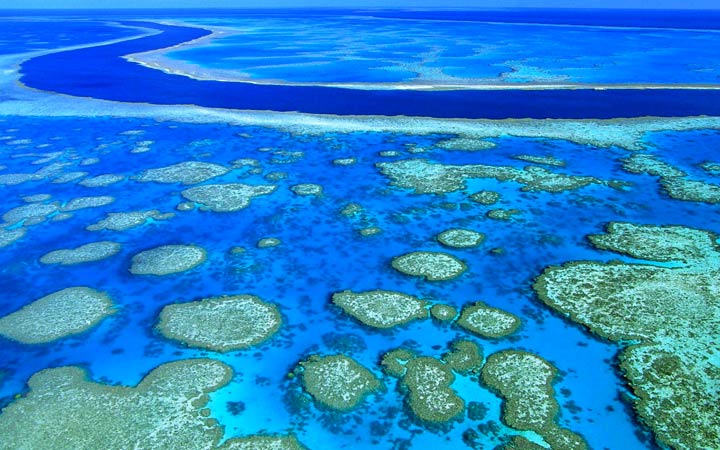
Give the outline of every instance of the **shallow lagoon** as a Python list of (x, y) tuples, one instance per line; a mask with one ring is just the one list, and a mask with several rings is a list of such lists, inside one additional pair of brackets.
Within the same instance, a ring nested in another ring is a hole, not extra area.
[(220, 30), (226, 34), (215, 39), (209, 45), (174, 49), (161, 60), (163, 65), (186, 72), (229, 79), (310, 83), (390, 83), (427, 85), (565, 84), (715, 84), (720, 82), (720, 69), (715, 62), (718, 58), (716, 30), (659, 29), (640, 23), (644, 28), (617, 28), (547, 24), (503, 23), (476, 13), (450, 20), (410, 19), (403, 16), (378, 18), (369, 13), (355, 11), (342, 18), (337, 16), (305, 18), (301, 15), (280, 17), (193, 18), (186, 22)]

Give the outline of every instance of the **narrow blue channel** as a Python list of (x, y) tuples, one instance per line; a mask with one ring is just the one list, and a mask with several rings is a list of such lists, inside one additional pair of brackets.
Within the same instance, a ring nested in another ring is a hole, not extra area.
[(122, 56), (172, 46), (208, 35), (209, 31), (195, 28), (136, 21), (122, 23), (160, 30), (159, 34), (118, 43), (51, 54), (29, 60), (22, 65), (22, 82), (33, 88), (70, 95), (125, 102), (160, 104), (184, 104), (208, 107), (251, 110), (293, 111), (306, 113), (344, 115), (420, 116), (446, 118), (542, 118), (595, 119), (652, 116), (672, 117), (704, 115), (720, 115), (720, 90), (633, 89), (513, 90), (408, 91), (404, 90), (361, 90), (315, 86), (261, 85), (248, 83), (199, 80), (166, 73), (126, 61)]

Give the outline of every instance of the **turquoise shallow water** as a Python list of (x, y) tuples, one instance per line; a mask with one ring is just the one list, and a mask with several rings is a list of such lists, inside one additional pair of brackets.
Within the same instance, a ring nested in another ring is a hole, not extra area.
[(467, 21), (426, 20), (375, 18), (356, 12), (349, 16), (311, 17), (260, 17), (190, 18), (189, 22), (208, 27), (218, 27), (231, 34), (216, 39), (209, 45), (173, 50), (167, 54), (170, 66), (175, 61), (191, 64), (197, 73), (220, 69), (223, 77), (234, 76), (243, 79), (325, 83), (334, 82), (476, 83), (497, 84), (511, 83), (714, 84), (719, 82), (717, 31), (564, 26), (560, 25), (482, 22), (482, 14), (468, 15)]
[[(317, 409), (301, 391), (297, 380), (286, 378), (297, 362), (312, 353), (345, 352), (380, 376), (378, 361), (382, 353), (402, 345), (410, 345), (426, 355), (439, 356), (454, 338), (468, 338), (481, 345), (486, 355), (509, 347), (532, 351), (554, 363), (562, 374), (555, 387), (561, 407), (561, 423), (584, 435), (593, 449), (654, 449), (646, 429), (637, 425), (626, 402), (620, 400), (628, 392), (615, 367), (616, 346), (591, 336), (550, 313), (537, 302), (529, 286), (545, 266), (573, 260), (610, 260), (618, 255), (592, 249), (583, 238), (615, 220), (654, 224), (678, 224), (720, 232), (718, 206), (667, 199), (650, 176), (624, 173), (618, 160), (630, 152), (617, 148), (601, 149), (553, 139), (497, 138), (493, 149), (471, 152), (440, 150), (435, 144), (450, 136), (369, 132), (298, 135), (266, 128), (99, 117), (91, 119), (6, 116), (0, 119), (1, 174), (32, 172), (47, 164), (30, 164), (41, 157), (22, 154), (61, 152), (54, 162), (67, 162), (64, 172), (79, 170), (94, 175), (110, 173), (126, 176), (124, 181), (107, 187), (87, 188), (73, 183), (53, 184), (47, 179), (3, 187), (4, 211), (23, 204), (22, 196), (45, 193), (58, 202), (85, 195), (111, 195), (117, 200), (108, 206), (77, 211), (69, 220), (29, 226), (27, 236), (0, 251), (0, 317), (44, 295), (70, 285), (86, 285), (107, 292), (120, 307), (119, 312), (85, 334), (48, 345), (28, 346), (0, 340), (0, 398), (8, 405), (34, 372), (48, 367), (79, 365), (88, 369), (93, 380), (131, 385), (160, 363), (202, 355), (223, 360), (237, 372), (232, 382), (211, 396), (210, 411), (225, 427), (225, 437), (265, 432), (293, 432), (310, 448), (464, 448), (462, 434), (471, 428), (497, 428), (469, 448), (491, 448), (510, 432), (500, 421), (500, 400), (473, 379), (460, 376), (453, 386), (466, 401), (480, 401), (489, 408), (484, 420), (465, 419), (442, 432), (428, 431), (409, 420), (394, 379), (384, 376), (387, 391), (369, 398), (359, 410), (344, 414)], [(280, 306), (284, 319), (282, 330), (268, 343), (252, 350), (222, 354), (192, 350), (164, 339), (153, 329), (163, 305), (217, 295), (251, 293)], [(181, 185), (136, 182), (133, 178), (143, 170), (193, 160), (226, 164), (241, 157), (259, 160), (263, 174), (238, 169), (208, 182), (270, 183), (262, 177), (275, 170), (288, 173), (274, 194), (254, 199), (249, 208), (235, 213), (177, 212), (175, 217), (122, 232), (84, 230), (110, 212), (156, 209), (170, 213), (181, 200)], [(597, 186), (560, 194), (521, 192), (517, 183), (472, 179), (462, 191), (442, 195), (418, 195), (393, 186), (374, 166), (375, 162), (417, 158), (448, 164), (529, 165), (512, 157), (521, 154), (551, 156), (567, 161), (567, 167), (549, 170), (632, 182), (625, 191)], [(392, 289), (458, 306), (478, 299), (521, 316), (524, 325), (514, 337), (498, 341), (478, 339), (460, 330), (425, 321), (390, 331), (368, 330), (330, 304), (331, 294), (343, 290)], [(645, 138), (646, 149), (700, 179), (717, 183), (717, 178), (696, 167), (698, 163), (720, 160), (720, 132), (702, 131), (654, 133)], [(209, 261), (188, 273), (164, 277), (137, 277), (128, 272), (131, 257), (142, 250), (169, 243), (196, 244), (209, 250)], [(466, 261), (470, 270), (455, 281), (431, 283), (402, 275), (388, 266), (392, 257), (417, 249), (447, 251)], [(50, 250), (74, 247), (97, 240), (122, 242), (122, 252), (104, 261), (69, 267), (44, 266), (37, 260)], [(451, 227), (464, 227), (486, 233), (487, 241), (473, 250), (446, 250), (433, 240), (436, 234)], [(486, 188), (503, 194), (499, 206), (523, 211), (511, 222), (494, 221), (484, 216), (490, 208), (467, 200), (469, 194)], [(300, 183), (322, 184), (325, 194), (321, 198), (295, 196), (288, 187)], [(363, 216), (349, 220), (338, 213), (350, 201), (365, 207)], [(283, 244), (270, 249), (256, 249), (258, 239), (278, 237)], [(367, 226), (380, 226), (382, 234), (363, 238), (356, 231)], [(357, 157), (355, 166), (334, 166), (334, 158)], [(149, 153), (130, 153), (142, 141), (152, 141)], [(380, 157), (379, 151), (398, 150), (398, 157)], [(98, 157), (98, 164), (80, 166), (82, 159)], [(235, 256), (228, 251), (236, 245), (248, 249)], [(277, 151), (302, 152), (293, 158)]]
[(88, 44), (106, 40), (125, 38), (139, 34), (137, 29), (119, 27), (115, 24), (111, 24), (101, 21), (84, 19), (68, 21), (62, 21), (29, 17), (0, 17), (0, 25), (2, 29), (0, 36), (0, 55), (57, 49), (70, 46)]

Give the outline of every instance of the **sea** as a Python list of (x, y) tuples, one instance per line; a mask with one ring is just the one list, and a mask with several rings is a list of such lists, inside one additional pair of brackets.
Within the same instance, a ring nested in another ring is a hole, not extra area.
[[(45, 216), (1, 224), (5, 233), (24, 228), (24, 235), (0, 248), (0, 317), (7, 316), (46, 295), (71, 286), (86, 286), (109, 294), (118, 311), (85, 332), (43, 344), (25, 344), (0, 336), (0, 407), (8, 408), (29, 394), (28, 378), (43, 369), (78, 365), (98, 384), (134, 386), (162, 363), (200, 357), (221, 360), (235, 371), (231, 382), (209, 395), (208, 407), (226, 439), (261, 434), (294, 435), (307, 449), (493, 449), (519, 433), (503, 421), (503, 399), (474, 376), (457, 375), (452, 387), (465, 402), (486, 406), (483, 418), (464, 416), (439, 429), (414, 419), (398, 380), (382, 373), (381, 355), (401, 347), (439, 358), (453, 341), (467, 338), (480, 346), (485, 356), (508, 348), (531, 352), (550, 362), (559, 371), (553, 385), (559, 408), (558, 424), (582, 435), (592, 449), (632, 450), (665, 448), (633, 410), (634, 395), (617, 364), (620, 345), (600, 338), (540, 303), (531, 286), (545, 268), (573, 261), (631, 261), (629, 257), (593, 248), (586, 236), (603, 232), (609, 222), (686, 226), (720, 233), (720, 209), (716, 203), (671, 198), (652, 174), (630, 173), (622, 161), (636, 154), (649, 154), (720, 191), (720, 107), (720, 13), (686, 11), (498, 10), (480, 11), (290, 9), (286, 10), (191, 10), (1, 11), (0, 16), (0, 189), (3, 213), (28, 204), (27, 196), (46, 194), (39, 202), (59, 207)], [(255, 347), (223, 353), (195, 348), (162, 336), (156, 326), (163, 306), (218, 296), (252, 294), (278, 306), (283, 322), (275, 336)], [(487, 339), (430, 319), (383, 330), (365, 326), (331, 303), (334, 292), (380, 290), (400, 292), (458, 308), (479, 300), (521, 318), (521, 328), (507, 338)], [(419, 159), (437, 166), (486, 165), (521, 169), (534, 165), (561, 175), (591, 177), (601, 181), (561, 192), (533, 190), (514, 180), (464, 177), (458, 190), (423, 194), (386, 176), (377, 164)], [(383, 381), (385, 389), (372, 394), (351, 411), (335, 411), (313, 402), (294, 371), (308, 356), (340, 354), (351, 357)], [(190, 185), (139, 181), (144, 171), (190, 161), (219, 164), (230, 171), (196, 185), (229, 183), (278, 187), (235, 212), (177, 209)], [(167, 244), (202, 246), (208, 260), (192, 270), (167, 276), (138, 276), (129, 271), (135, 254)], [(446, 252), (465, 262), (468, 271), (451, 281), (430, 281), (394, 270), (392, 258), (415, 251)], [(73, 265), (47, 265), (39, 260), (49, 252), (99, 241), (119, 242), (121, 251), (108, 259)], [(122, 231), (86, 229), (112, 213), (153, 210), (173, 215)], [(455, 227), (484, 233), (485, 241), (474, 248), (448, 248), (436, 240), (439, 233)], [(72, 198), (110, 196), (113, 202), (64, 214), (60, 211)], [(497, 205), (482, 205), (470, 197), (481, 190), (500, 193)], [(321, 195), (299, 196), (290, 188), (299, 184), (321, 185)], [(114, 184), (92, 187), (82, 181), (107, 174), (118, 175)], [(518, 210), (508, 221), (487, 214), (495, 209)], [(560, 160), (561, 166), (528, 161), (526, 156)], [(278, 238), (278, 247), (258, 248), (263, 238)], [(362, 206), (356, 215), (341, 214), (352, 203)], [(359, 231), (373, 227), (381, 232), (366, 237)], [(473, 441), (467, 430), (484, 430)]]

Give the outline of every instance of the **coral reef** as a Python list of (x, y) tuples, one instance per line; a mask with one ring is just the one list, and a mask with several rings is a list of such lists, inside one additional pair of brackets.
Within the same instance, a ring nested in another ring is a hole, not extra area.
[(304, 388), (317, 402), (325, 407), (341, 411), (348, 411), (357, 407), (368, 395), (381, 389), (383, 385), (374, 374), (351, 358), (343, 355), (332, 355), (326, 356), (312, 355), (300, 363), (302, 382)]
[(407, 275), (423, 277), (430, 281), (442, 281), (454, 279), (466, 271), (467, 267), (464, 262), (453, 256), (445, 253), (437, 252), (428, 252), (420, 251), (410, 253), (393, 258), (392, 263), (392, 267), (402, 273)]
[(108, 241), (100, 241), (83, 245), (74, 249), (68, 249), (56, 250), (48, 253), (40, 258), (40, 262), (44, 264), (53, 264), (70, 265), (97, 261), (108, 258), (115, 255), (120, 251), (121, 247), (119, 243)]
[(360, 292), (346, 291), (333, 294), (332, 301), (345, 312), (367, 326), (378, 328), (389, 328), (407, 323), (417, 319), (424, 319), (428, 317), (427, 302), (406, 294), (391, 291), (379, 290)]
[(196, 184), (225, 174), (229, 172), (227, 168), (216, 164), (196, 161), (188, 161), (165, 167), (146, 170), (138, 177), (138, 181), (142, 182), (175, 183), (186, 185)]
[(464, 329), (483, 337), (490, 338), (501, 338), (509, 335), (513, 333), (520, 327), (521, 323), (520, 319), (514, 315), (505, 311), (495, 308), (490, 307), (482, 302), (477, 302), (473, 304), (465, 306), (462, 311), (460, 317), (457, 321), (457, 325)]
[(106, 294), (87, 287), (71, 287), (47, 295), (0, 319), (0, 335), (27, 344), (39, 344), (46, 343), (84, 332), (92, 328), (106, 317), (114, 313), (113, 303)]
[(203, 263), (207, 257), (207, 252), (203, 249), (199, 247), (190, 245), (165, 245), (141, 252), (137, 254), (133, 257), (130, 272), (136, 275), (168, 275), (183, 272), (194, 268)]
[(483, 382), (489, 387), (497, 392), (505, 400), (502, 418), (506, 424), (519, 430), (536, 431), (553, 448), (572, 450), (580, 450), (587, 449), (587, 445), (582, 437), (566, 429), (560, 427), (556, 422), (559, 406), (554, 396), (552, 382), (558, 372), (553, 366), (538, 356), (524, 351), (508, 350), (492, 354), (488, 358), (481, 372)]
[(214, 185), (205, 185), (199, 186), (182, 191), (182, 196), (188, 200), (199, 204), (205, 209), (217, 212), (231, 212), (238, 211), (247, 207), (252, 199), (256, 197), (269, 194), (275, 191), (276, 186), (268, 185), (263, 185), (255, 186), (243, 184), (216, 184)]
[(276, 306), (252, 295), (236, 295), (234, 296), (214, 297), (192, 302), (171, 304), (164, 307), (160, 314), (157, 329), (165, 337), (179, 341), (189, 346), (221, 352), (244, 349), (257, 345), (270, 339), (279, 329), (282, 323), (282, 318)]
[(720, 382), (720, 372), (713, 360), (717, 347), (714, 341), (720, 326), (720, 312), (717, 280), (720, 275), (720, 250), (715, 233), (678, 226), (655, 226), (615, 223), (608, 226), (606, 235), (591, 236), (591, 242), (601, 247), (648, 261), (678, 261), (677, 267), (665, 267), (648, 263), (606, 263), (583, 261), (547, 268), (536, 281), (534, 288), (544, 303), (569, 317), (572, 321), (586, 325), (593, 333), (624, 345), (620, 355), (621, 368), (636, 396), (634, 403), (640, 418), (653, 430), (658, 441), (673, 448), (720, 448), (720, 405), (712, 394)]

